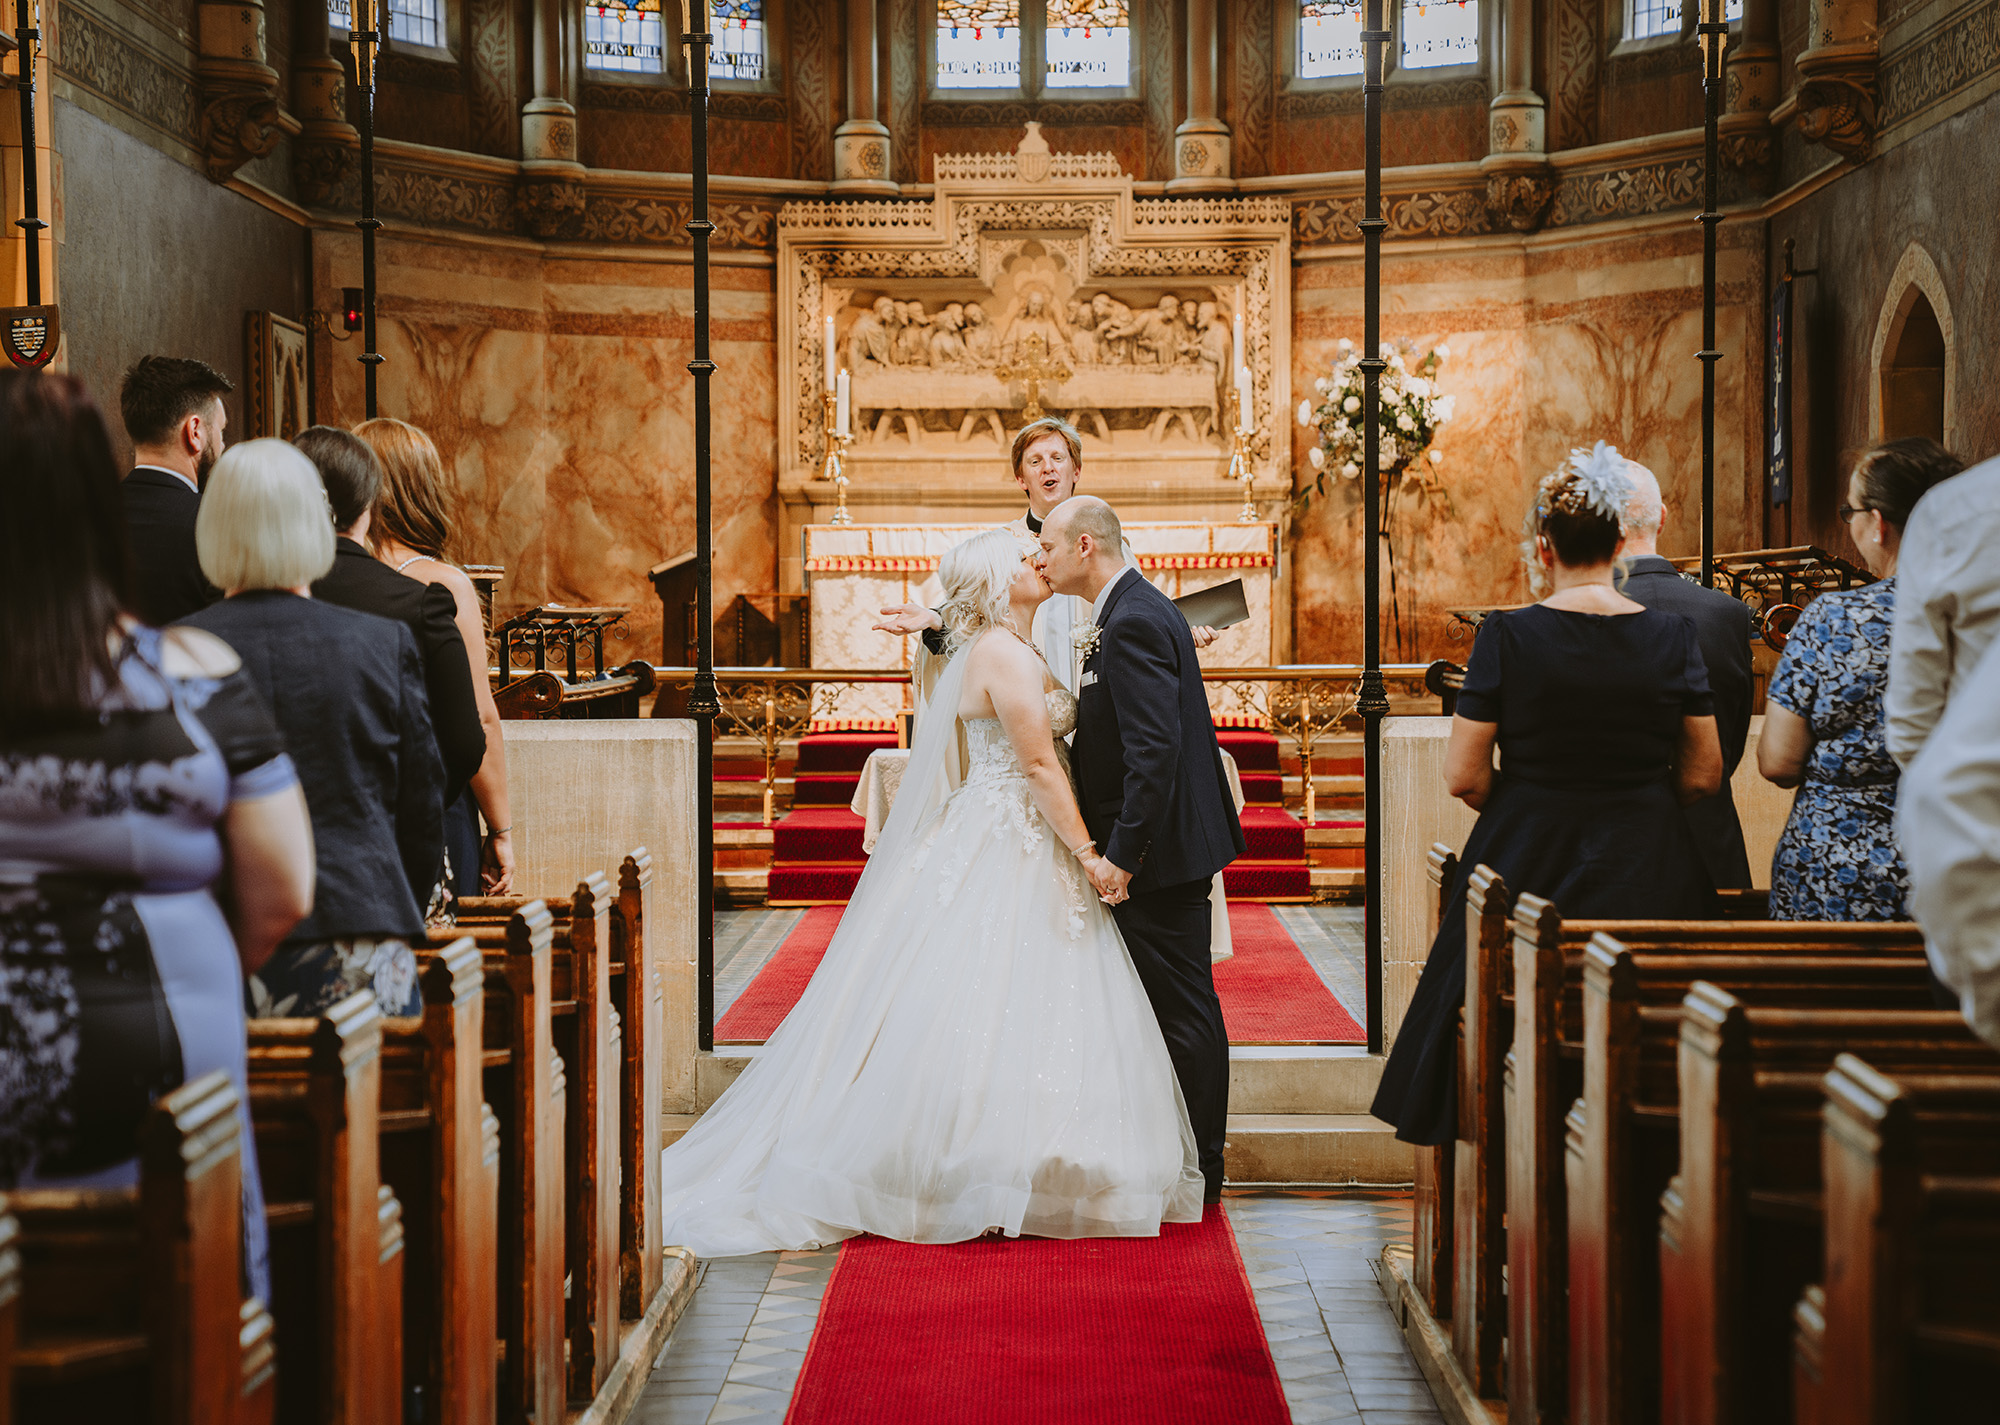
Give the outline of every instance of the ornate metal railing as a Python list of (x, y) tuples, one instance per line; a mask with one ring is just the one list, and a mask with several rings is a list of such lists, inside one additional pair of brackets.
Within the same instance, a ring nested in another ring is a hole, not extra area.
[[(764, 757), (763, 821), (768, 826), (774, 819), (778, 768), (785, 743), (808, 732), (816, 721), (837, 720), (845, 690), (858, 685), (908, 684), (908, 674), (899, 671), (783, 668), (717, 668), (715, 672), (722, 708), (717, 730), (757, 741)], [(1315, 744), (1346, 729), (1356, 716), (1362, 670), (1358, 663), (1203, 669), (1204, 682), (1217, 690), (1217, 716), (1252, 723), (1297, 744), (1302, 770), (1311, 768)], [(1404, 708), (1439, 697), (1444, 688), (1433, 664), (1382, 665), (1390, 697)], [(682, 696), (694, 686), (692, 668), (656, 667), (662, 697)], [(1317, 819), (1312, 777), (1303, 777), (1305, 819)]]

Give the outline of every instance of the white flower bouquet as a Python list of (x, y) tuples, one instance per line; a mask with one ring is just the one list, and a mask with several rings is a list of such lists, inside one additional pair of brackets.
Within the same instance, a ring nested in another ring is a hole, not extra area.
[[(1442, 454), (1430, 448), (1439, 430), (1452, 418), (1456, 398), (1438, 390), (1438, 374), (1450, 350), (1441, 344), (1411, 363), (1400, 349), (1385, 342), (1380, 352), (1387, 365), (1380, 377), (1378, 464), (1383, 472), (1392, 474), (1418, 467), (1420, 482), (1429, 483), (1419, 464), (1426, 456), (1432, 468), (1442, 463)], [(1309, 398), (1299, 402), (1299, 425), (1318, 429), (1319, 441), (1307, 448), (1307, 457), (1316, 474), (1313, 483), (1300, 493), (1300, 504), (1314, 493), (1324, 494), (1326, 474), (1331, 470), (1350, 480), (1359, 479), (1364, 452), (1365, 422), (1362, 413), (1365, 385), (1360, 352), (1345, 338), (1338, 345), (1339, 357), (1328, 376), (1315, 380), (1318, 403)]]

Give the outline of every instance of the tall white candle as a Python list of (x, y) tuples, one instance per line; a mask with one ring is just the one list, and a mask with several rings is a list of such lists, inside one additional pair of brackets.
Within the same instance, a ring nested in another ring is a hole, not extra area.
[(1247, 353), (1245, 349), (1245, 333), (1243, 313), (1239, 309), (1234, 318), (1234, 359), (1239, 369), (1247, 364)]
[(834, 387), (836, 376), (835, 333), (835, 318), (829, 314), (824, 320), (824, 377), (827, 389)]
[(1239, 429), (1249, 430), (1252, 425), (1252, 389), (1250, 372), (1247, 366), (1238, 366), (1237, 371), (1237, 389), (1239, 404)]
[(836, 395), (836, 430), (839, 435), (846, 436), (850, 434), (850, 380), (848, 372), (842, 368), (837, 374), (835, 387)]

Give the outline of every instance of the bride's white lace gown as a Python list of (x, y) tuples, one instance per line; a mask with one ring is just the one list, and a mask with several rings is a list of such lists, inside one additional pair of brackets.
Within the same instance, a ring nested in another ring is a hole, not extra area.
[[(1030, 798), (1027, 781), (997, 718), (964, 720), (965, 778), (936, 811), (911, 828), (896, 865), (883, 861), (884, 838), (809, 987), (759, 1055), (685, 1137), (663, 1153), (665, 1239), (704, 1256), (804, 1248), (864, 1232), (912, 1242), (952, 1242), (991, 1230), (1056, 1237), (1155, 1235), (1161, 1222), (1201, 1219), (1203, 1183), (1185, 1110), (1158, 1025), (1111, 916)], [(1075, 698), (1059, 687), (1047, 693), (1057, 743), (1074, 726)]]

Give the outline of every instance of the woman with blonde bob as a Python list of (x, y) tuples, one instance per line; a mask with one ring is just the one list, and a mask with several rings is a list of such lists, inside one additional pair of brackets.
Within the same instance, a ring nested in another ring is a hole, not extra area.
[(220, 637), (240, 655), (246, 675), (268, 705), (293, 757), (310, 816), (317, 877), (312, 909), (249, 981), (254, 1017), (313, 1017), (359, 989), (373, 989), (384, 1013), (403, 1016), (421, 1011), (411, 939), (422, 932), (418, 897), (427, 891), (440, 857), (443, 773), (431, 727), (421, 665), (413, 635), (401, 624), (311, 598), (310, 585), (331, 567), (334, 557), (332, 518), (320, 476), (307, 456), (283, 441), (263, 438), (232, 447), (210, 473), (194, 534), (204, 575), (227, 597), (182, 621)]
[[(376, 418), (354, 428), (376, 453), (384, 479), (368, 535), (374, 554), (397, 571), (424, 583), (445, 585), (454, 598), (457, 624), (469, 658), (475, 697), (486, 736), (486, 753), (467, 791), (446, 809), (446, 835), (456, 894), (507, 894), (512, 888), (514, 861), (503, 732), (491, 689), (486, 656), (486, 630), (473, 582), (453, 560), (457, 535), (456, 498), (448, 482), (437, 446), (423, 430), (395, 418)], [(488, 830), (482, 840), (474, 814), (474, 805)]]
[(807, 1248), (866, 1232), (909, 1242), (955, 1242), (994, 1232), (1064, 1238), (1157, 1235), (1162, 1221), (1199, 1221), (1205, 1188), (1186, 1111), (1158, 1023), (1117, 928), (1086, 877), (1098, 859), (1078, 809), (1059, 739), (1073, 728), (1076, 704), (1028, 640), (1035, 610), (1050, 595), (1028, 548), (1013, 532), (995, 529), (959, 543), (940, 562), (950, 662), (933, 687), (892, 812), (824, 958), (799, 1001), (756, 1059), (687, 1135), (663, 1154), (666, 1236), (706, 1256)]

